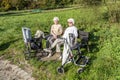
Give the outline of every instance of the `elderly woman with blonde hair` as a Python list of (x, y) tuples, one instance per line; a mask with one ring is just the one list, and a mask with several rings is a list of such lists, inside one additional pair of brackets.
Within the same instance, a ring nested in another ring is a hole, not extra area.
[[(62, 27), (60, 23), (59, 25), (59, 18), (58, 17), (54, 17), (53, 20), (54, 23), (51, 27), (50, 31), (50, 35), (47, 39), (46, 46), (48, 48), (50, 48), (54, 41), (61, 36), (63, 32), (63, 28)], [(56, 45), (56, 52), (59, 52), (57, 48), (58, 48)]]

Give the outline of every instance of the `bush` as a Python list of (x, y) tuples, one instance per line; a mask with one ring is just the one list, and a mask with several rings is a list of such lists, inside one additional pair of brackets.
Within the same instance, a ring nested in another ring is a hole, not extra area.
[(110, 4), (107, 4), (108, 11), (107, 14), (109, 22), (113, 23), (117, 23), (115, 22), (119, 23), (120, 21), (120, 4), (114, 3)]
[(92, 6), (90, 5), (96, 5), (94, 6), (99, 5), (102, 3), (102, 0), (74, 0), (74, 4), (81, 4), (88, 5)]
[(9, 10), (11, 8), (10, 1), (8, 0), (3, 0), (1, 4), (1, 6), (5, 12), (6, 11)]
[(82, 2), (87, 5), (100, 5), (102, 2), (102, 0), (83, 0)]
[(0, 12), (6, 11), (4, 9), (4, 8), (0, 8)]

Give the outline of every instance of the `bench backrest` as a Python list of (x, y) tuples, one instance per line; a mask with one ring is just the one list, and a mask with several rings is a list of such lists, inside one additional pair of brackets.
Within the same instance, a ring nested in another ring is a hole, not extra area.
[(89, 33), (87, 32), (83, 32), (85, 31), (78, 30), (78, 38), (82, 39), (80, 40), (84, 42), (87, 41), (88, 41), (89, 37)]

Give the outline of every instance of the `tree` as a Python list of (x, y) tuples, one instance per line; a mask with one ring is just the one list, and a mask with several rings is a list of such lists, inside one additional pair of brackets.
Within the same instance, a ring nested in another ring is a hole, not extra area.
[(0, 8), (1, 6), (2, 0), (0, 0)]
[(82, 0), (83, 3), (87, 5), (100, 5), (102, 2), (102, 0)]
[(69, 4), (70, 4), (71, 1), (73, 4), (73, 0), (55, 0), (55, 5), (58, 7), (64, 7)]
[(47, 9), (51, 9), (56, 8), (55, 0), (46, 0), (46, 4), (45, 4)]
[(9, 10), (11, 8), (10, 1), (11, 0), (3, 0), (1, 4), (1, 7), (4, 8), (5, 11)]
[(18, 10), (24, 9), (25, 5), (25, 1), (23, 0), (18, 0), (17, 6)]

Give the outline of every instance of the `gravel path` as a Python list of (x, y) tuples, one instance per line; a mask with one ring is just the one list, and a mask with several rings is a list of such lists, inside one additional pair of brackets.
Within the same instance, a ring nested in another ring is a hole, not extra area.
[(0, 59), (0, 80), (35, 80), (32, 76), (31, 78), (31, 74), (28, 73), (17, 66), (12, 64), (11, 65), (9, 61)]

